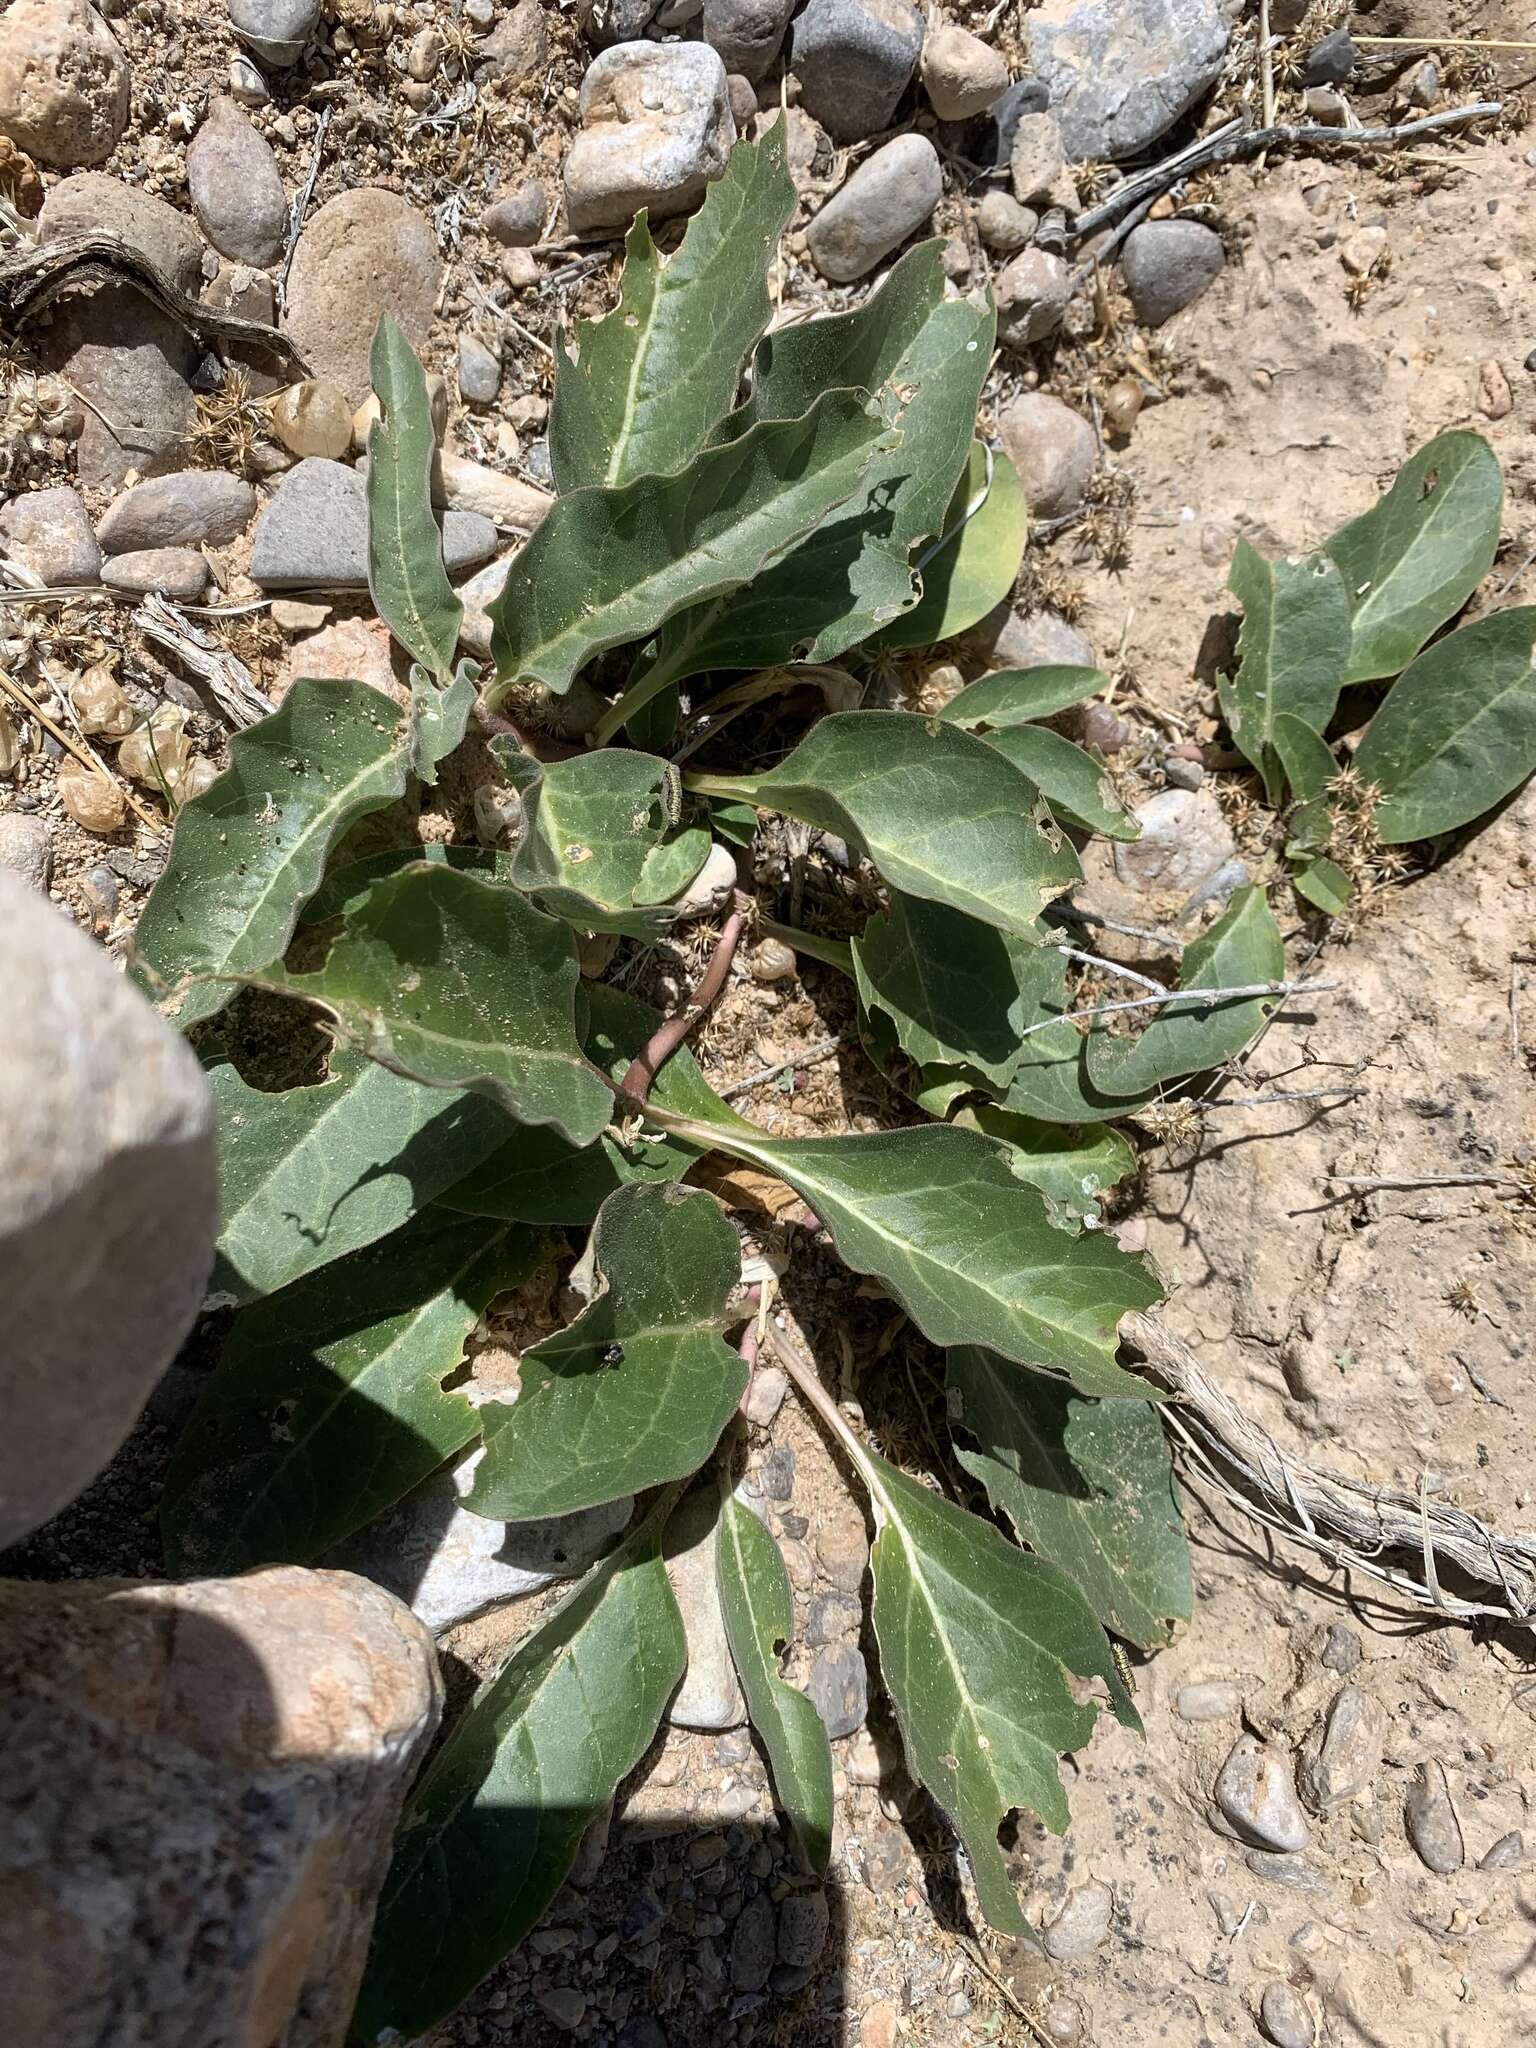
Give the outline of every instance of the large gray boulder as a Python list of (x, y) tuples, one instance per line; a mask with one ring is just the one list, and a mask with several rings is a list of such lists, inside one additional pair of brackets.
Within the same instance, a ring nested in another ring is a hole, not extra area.
[(202, 1301), (219, 1223), (213, 1108), (201, 1069), (186, 1043), (60, 911), (7, 872), (0, 872), (0, 1273), (3, 1277), (5, 1335), (0, 1355), (0, 1549), (62, 1509), (112, 1458), (191, 1325)]
[(1048, 89), (1050, 109), (1059, 117), (1068, 156), (1072, 161), (1118, 159), (1140, 153), (1170, 129), (1216, 79), (1224, 59), (1230, 30), (1218, 0), (1048, 0), (1024, 19), (1032, 68)]
[(440, 1679), (427, 1633), (389, 1594), (349, 1575), (287, 1567), (173, 1587), (111, 1580), (76, 1583), (0, 1582), (0, 1973), (5, 1981), (6, 2039), (23, 2048), (336, 2048), (345, 2038), (400, 1805), (440, 1714)]
[(574, 231), (626, 226), (642, 206), (654, 221), (688, 211), (702, 199), (709, 183), (723, 173), (736, 134), (721, 56), (705, 42), (657, 44), (630, 40), (604, 50), (589, 68), (581, 86), (579, 104), (582, 126), (568, 153), (564, 174), (567, 216)]

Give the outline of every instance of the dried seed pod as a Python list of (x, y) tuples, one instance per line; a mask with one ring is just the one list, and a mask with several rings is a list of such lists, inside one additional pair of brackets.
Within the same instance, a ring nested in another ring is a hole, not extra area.
[(185, 732), (186, 712), (173, 704), (162, 704), (144, 721), (136, 725), (119, 747), (117, 763), (121, 771), (146, 787), (158, 792), (168, 788), (174, 793), (178, 778), (184, 773), (191, 756), (191, 747)]
[(0, 708), (0, 779), (7, 779), (13, 775), (21, 759), (23, 749), (19, 733), (14, 722), (8, 713)]
[(216, 765), (205, 756), (196, 755), (188, 758), (174, 774), (168, 777), (173, 795), (179, 803), (187, 803), (204, 793), (218, 778), (220, 772)]
[(69, 701), (83, 733), (121, 739), (131, 732), (139, 714), (106, 665), (100, 664), (86, 670), (69, 685)]
[(123, 824), (128, 810), (122, 790), (109, 777), (72, 760), (60, 765), (57, 783), (60, 802), (68, 816), (85, 830), (102, 835), (115, 833)]
[(792, 948), (776, 938), (765, 938), (752, 948), (748, 963), (752, 978), (760, 983), (770, 983), (794, 978), (797, 972), (796, 956)]
[(1110, 386), (1104, 397), (1103, 412), (1106, 425), (1113, 436), (1128, 437), (1132, 431), (1144, 401), (1144, 391), (1138, 379), (1127, 376), (1118, 379)]

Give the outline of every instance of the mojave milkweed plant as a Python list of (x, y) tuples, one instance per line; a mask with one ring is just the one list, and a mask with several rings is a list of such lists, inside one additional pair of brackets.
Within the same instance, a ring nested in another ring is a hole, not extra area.
[[(1025, 537), (1017, 478), (973, 437), (994, 331), (991, 305), (947, 295), (937, 243), (912, 249), (860, 309), (770, 331), (769, 266), (795, 201), (778, 134), (739, 149), (667, 263), (634, 223), (617, 307), (559, 353), (549, 439), (559, 496), (495, 603), (490, 672), (456, 661), (463, 607), (445, 578), (429, 492), (433, 439), (423, 373), (388, 318), (373, 344), (379, 404), (367, 478), (374, 603), (413, 660), (408, 709), (354, 681), (299, 681), (276, 713), (232, 740), (227, 773), (179, 812), (170, 860), (137, 933), (139, 972), (185, 1027), (203, 1026), (247, 985), (318, 1013), (332, 1038), (325, 1078), (275, 1093), (252, 1086), (210, 1031), (198, 1033), (221, 1120), (224, 1212), (216, 1292), (236, 1313), (171, 1471), (163, 1513), (172, 1562), (197, 1571), (320, 1558), (478, 1443), (470, 1510), (514, 1524), (634, 1499), (628, 1530), (481, 1688), (408, 1801), (356, 2018), (365, 2041), (418, 2038), (534, 1926), (563, 1882), (582, 1835), (650, 1744), (686, 1661), (662, 1540), (686, 1489), (707, 1490), (728, 1642), (794, 1845), (812, 1873), (828, 1864), (833, 1760), (816, 1708), (780, 1675), (793, 1609), (776, 1541), (732, 1486), (749, 1347), (726, 1340), (750, 1318), (739, 1222), (689, 1176), (715, 1156), (787, 1182), (848, 1266), (891, 1295), (944, 1358), (954, 1455), (994, 1511), (983, 1517), (880, 1456), (795, 1356), (786, 1358), (872, 1516), (871, 1624), (909, 1767), (951, 1823), (987, 1919), (1025, 1929), (997, 1832), (1013, 1808), (1067, 1824), (1057, 1757), (1087, 1741), (1100, 1710), (1137, 1723), (1112, 1638), (1151, 1649), (1190, 1611), (1190, 1572), (1153, 1387), (1117, 1359), (1119, 1318), (1158, 1299), (1158, 1278), (1099, 1225), (1098, 1199), (1134, 1166), (1117, 1121), (1241, 1051), (1273, 1008), (1285, 951), (1261, 889), (1247, 886), (1182, 956), (1177, 986), (1138, 1030), (1075, 1008), (1059, 922), (1085, 835), (1136, 836), (1104, 765), (1044, 722), (1106, 686), (1092, 668), (987, 674), (933, 714), (845, 707), (881, 656), (961, 633), (1009, 591)], [(1495, 802), (1532, 763), (1531, 611), (1504, 612), (1424, 647), (1485, 574), (1498, 536), (1499, 472), (1481, 441), (1453, 433), (1416, 456), (1383, 503), (1302, 565), (1239, 551), (1240, 665), (1222, 698), (1235, 738), (1288, 813), (1299, 888), (1326, 910), (1350, 885), (1328, 848), (1339, 767), (1325, 737), (1343, 685), (1405, 671), (1354, 758), (1382, 842), (1446, 832)], [(708, 1084), (683, 1041), (753, 917), (753, 834), (774, 815), (839, 836), (864, 864), (880, 905), (851, 939), (773, 928), (851, 978), (864, 1047), (913, 1105), (902, 1128), (786, 1139), (737, 1114)], [(496, 737), (500, 841), (346, 853), (348, 828), (434, 782), (480, 706), (525, 710), (622, 673), (582, 752)], [(726, 932), (693, 1007), (668, 1020), (579, 964), (592, 935), (654, 946), (717, 844), (735, 847), (747, 886), (720, 902)], [(465, 1345), (489, 1304), (528, 1275), (545, 1232), (590, 1255), (591, 1299), (572, 1322), (524, 1351), (515, 1402), (476, 1407), (460, 1381)], [(771, 762), (728, 752), (728, 717), (838, 665), (843, 697)], [(703, 770), (677, 740), (681, 688), (721, 733)]]

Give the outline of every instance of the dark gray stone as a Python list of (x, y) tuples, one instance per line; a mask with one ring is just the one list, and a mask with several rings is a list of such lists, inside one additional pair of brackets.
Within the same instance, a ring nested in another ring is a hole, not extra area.
[(1329, 1627), (1320, 1660), (1324, 1666), (1342, 1676), (1349, 1676), (1361, 1665), (1363, 1653), (1360, 1637), (1356, 1632), (1341, 1624), (1335, 1623)]
[(756, 1476), (759, 1489), (767, 1498), (782, 1502), (792, 1497), (795, 1475), (795, 1459), (792, 1447), (786, 1444), (774, 1447), (758, 1470)]
[(858, 1599), (836, 1591), (816, 1594), (811, 1601), (806, 1622), (805, 1639), (809, 1647), (816, 1649), (856, 1637), (861, 1626), (863, 1609)]
[(754, 84), (767, 74), (779, 52), (795, 0), (703, 0), (702, 25), (704, 39), (718, 51), (728, 73), (741, 76)]
[(1136, 317), (1144, 325), (1158, 327), (1202, 295), (1224, 268), (1225, 250), (1220, 236), (1200, 222), (1184, 220), (1144, 222), (1128, 237), (1122, 256), (1122, 272)]
[(321, 0), (229, 0), (230, 19), (235, 32), (248, 47), (270, 64), (283, 68), (295, 63), (302, 54), (306, 42), (318, 24), (321, 12)]
[(1261, 2000), (1260, 2022), (1267, 2039), (1277, 2048), (1313, 2048), (1315, 2033), (1312, 2021), (1297, 1993), (1286, 1983), (1275, 1981), (1266, 1987)]
[(189, 193), (197, 220), (209, 242), (223, 257), (261, 269), (278, 261), (285, 248), (288, 219), (287, 201), (277, 161), (269, 144), (230, 97), (216, 97), (185, 154)]
[(256, 492), (248, 482), (221, 472), (183, 469), (136, 485), (114, 500), (102, 517), (97, 531), (102, 549), (108, 556), (156, 548), (189, 547), (205, 543), (216, 546), (230, 542), (244, 530), (256, 511)]
[(1464, 1839), (1443, 1766), (1434, 1760), (1421, 1765), (1405, 1799), (1404, 1824), (1410, 1842), (1425, 1866), (1438, 1874), (1449, 1875), (1461, 1870), (1465, 1862)]
[(789, 1893), (779, 1906), (777, 1940), (778, 1954), (783, 1964), (798, 1969), (812, 1970), (819, 1960), (825, 1947), (829, 1929), (829, 1904), (825, 1890), (817, 1889)]
[(922, 14), (906, 0), (810, 0), (793, 24), (790, 42), (791, 64), (801, 86), (801, 104), (835, 143), (844, 144), (865, 139), (887, 127), (916, 68), (925, 32)]
[(805, 1689), (821, 1716), (830, 1737), (834, 1740), (854, 1734), (864, 1723), (868, 1709), (867, 1673), (863, 1657), (854, 1645), (842, 1644), (822, 1648), (814, 1661)]
[(760, 1892), (747, 1903), (737, 1919), (731, 1942), (731, 1981), (737, 1992), (757, 1992), (766, 1986), (776, 1958), (776, 1937), (774, 1909), (768, 1894)]
[(1303, 62), (1300, 81), (1306, 87), (1343, 84), (1352, 76), (1356, 61), (1356, 47), (1347, 30), (1339, 29), (1326, 36), (1311, 48)]
[[(316, 457), (304, 459), (281, 480), (277, 493), (257, 524), (250, 573), (264, 589), (312, 586), (361, 587), (367, 586), (367, 523), (364, 478), (344, 465)], [(493, 522), (479, 514), (450, 511), (437, 515), (443, 537), (445, 563), (450, 575), (465, 573), (493, 557), (498, 540)]]

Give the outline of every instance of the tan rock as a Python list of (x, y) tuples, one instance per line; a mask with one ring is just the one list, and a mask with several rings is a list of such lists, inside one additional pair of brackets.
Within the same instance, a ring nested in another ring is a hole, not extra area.
[(400, 1803), (440, 1713), (441, 1687), (429, 1637), (393, 1596), (351, 1575), (286, 1567), (183, 1585), (0, 1583), (0, 1692), (10, 1705), (1, 1741), (0, 1964), (6, 1975), (7, 2029), (18, 2043), (80, 2048), (110, 2040), (122, 2048), (332, 2048), (345, 2037)]
[(404, 708), (409, 704), (409, 686), (396, 674), (391, 637), (380, 621), (347, 617), (326, 626), (287, 650), (281, 669), (269, 692), (274, 704), (280, 704), (296, 681), (308, 677), (352, 679), (367, 684)]
[(387, 309), (399, 323), (412, 346), (421, 351), (430, 330), (442, 269), (436, 236), (429, 220), (402, 197), (380, 187), (363, 187), (343, 192), (319, 209), (298, 240), (290, 279), (285, 327), (316, 375), (340, 386), (354, 407), (361, 404), (371, 388), (370, 349), (379, 316)]
[(353, 431), (353, 409), (346, 393), (333, 383), (312, 379), (289, 387), (277, 395), (271, 412), (272, 430), (281, 444), (300, 457), (315, 456), (339, 459), (349, 453)]
[(555, 499), (537, 486), (446, 451), (440, 455), (434, 490), (434, 501), (453, 509), (478, 513), (501, 525), (527, 532), (538, 526)]
[(127, 125), (130, 101), (130, 69), (122, 48), (88, 0), (15, 0), (0, 21), (0, 130), (32, 156), (59, 168), (98, 164), (111, 154)]
[(1002, 57), (980, 38), (953, 24), (942, 24), (927, 33), (920, 60), (921, 79), (934, 112), (945, 122), (967, 120), (987, 110), (1002, 96), (1009, 83), (1008, 68)]
[(85, 233), (111, 233), (141, 252), (176, 289), (195, 294), (201, 283), (202, 244), (192, 220), (165, 201), (101, 172), (83, 171), (60, 182), (48, 195), (38, 220), (42, 240), (53, 241)]

